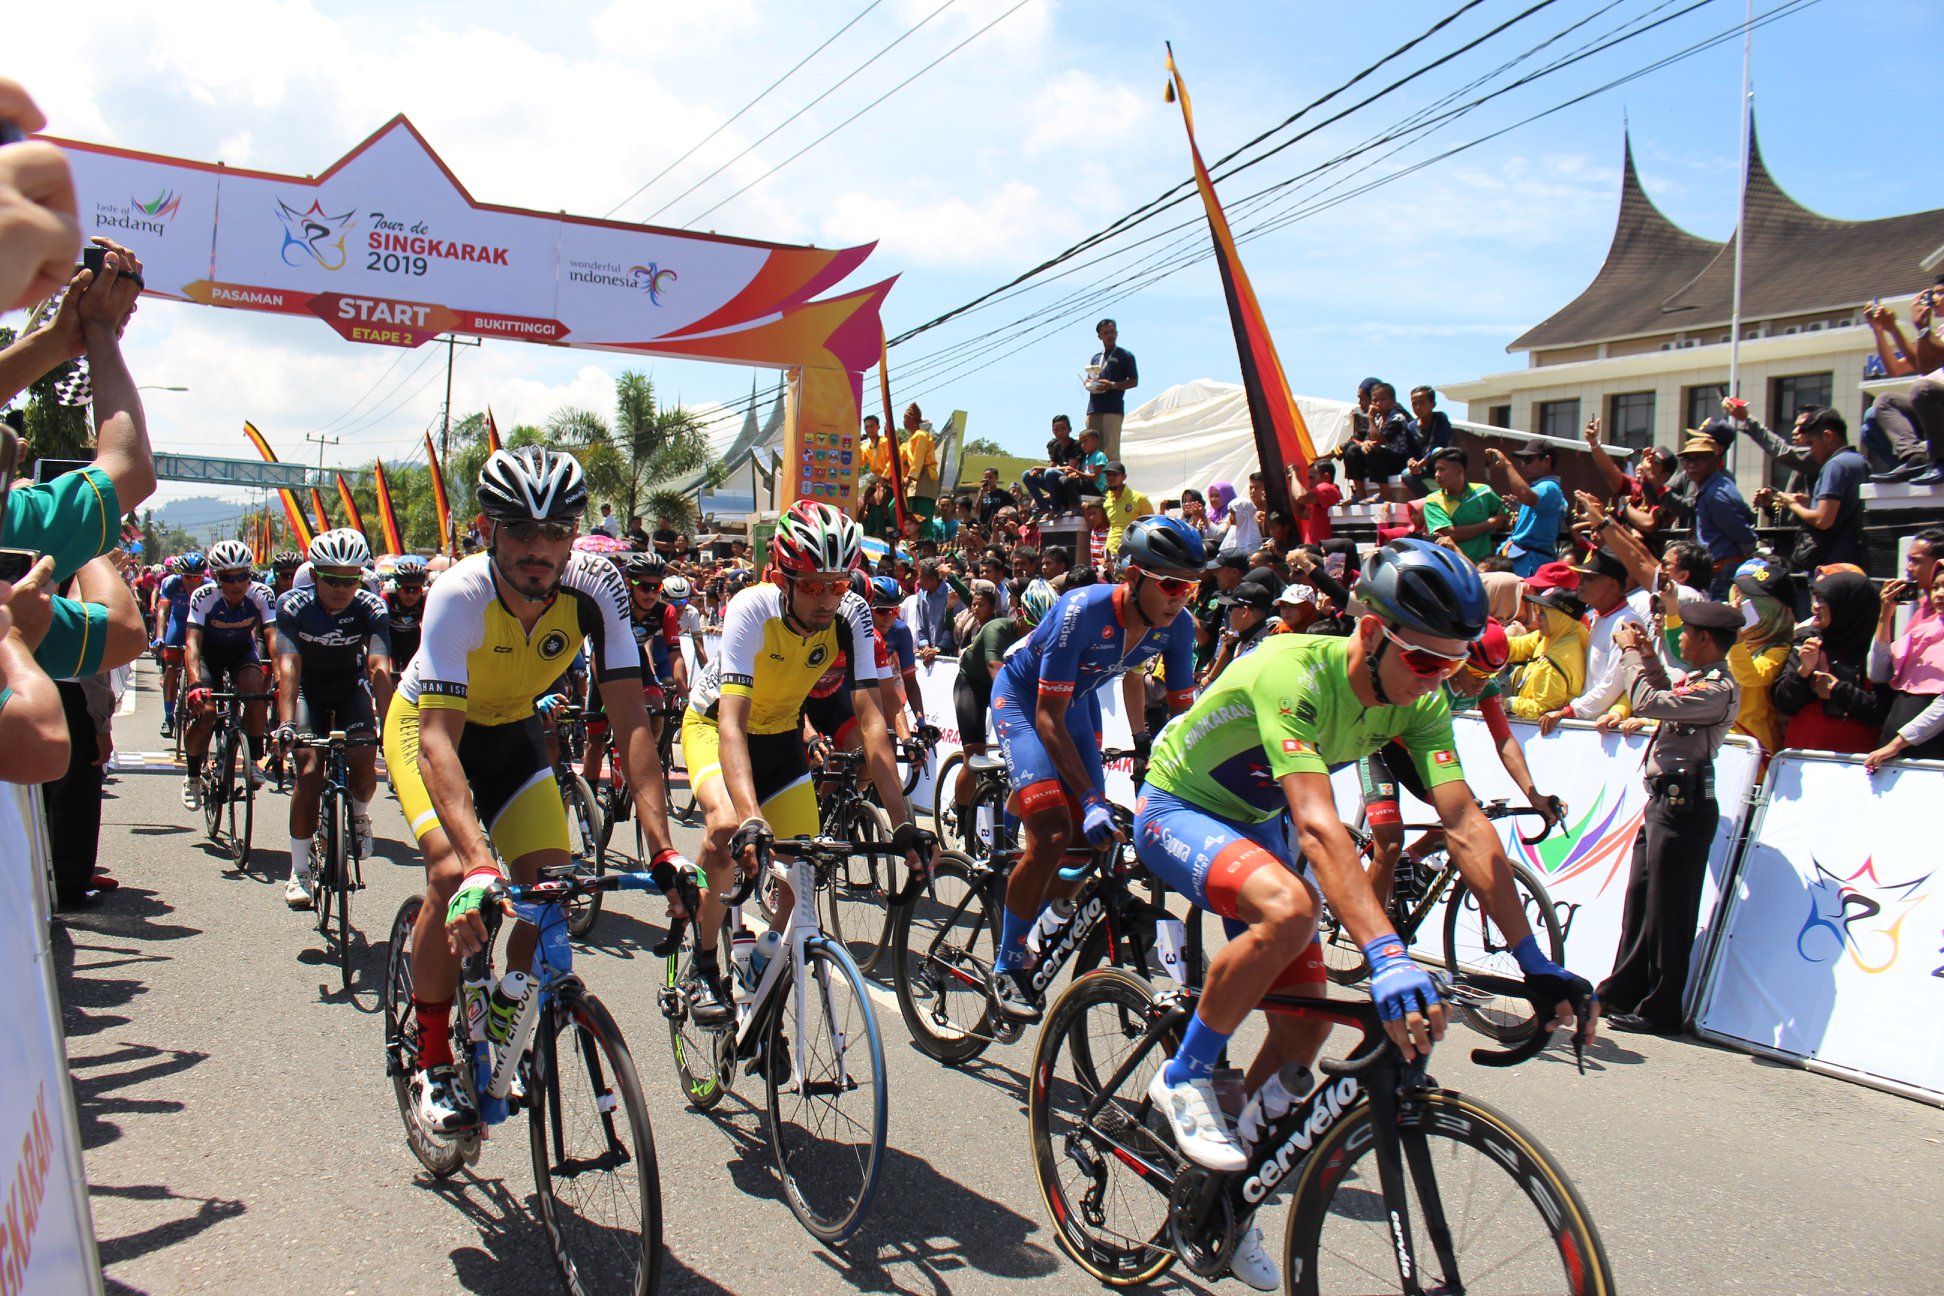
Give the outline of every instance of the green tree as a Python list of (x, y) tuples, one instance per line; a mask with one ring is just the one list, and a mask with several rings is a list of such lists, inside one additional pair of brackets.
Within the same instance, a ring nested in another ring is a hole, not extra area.
[(1004, 455), (1008, 453), (999, 443), (989, 438), (976, 438), (965, 443), (961, 452), (965, 455), (982, 454), (997, 455)]
[(553, 444), (577, 454), (588, 477), (592, 495), (616, 505), (624, 520), (634, 515), (675, 520), (691, 526), (695, 519), (693, 500), (674, 488), (678, 482), (706, 470), (709, 484), (719, 484), (725, 473), (696, 417), (685, 408), (658, 404), (652, 379), (630, 369), (616, 379), (616, 405), (612, 422), (587, 409), (560, 408), (547, 420), (546, 433)]

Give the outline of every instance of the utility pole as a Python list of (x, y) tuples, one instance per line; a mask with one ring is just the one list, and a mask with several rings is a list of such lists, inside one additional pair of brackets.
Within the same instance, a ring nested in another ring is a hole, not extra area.
[(325, 437), (314, 435), (306, 435), (305, 440), (309, 442), (316, 442), (319, 446), (319, 469), (321, 473), (324, 469), (324, 462), (325, 446), (342, 442), (342, 437)]
[(458, 344), (478, 348), (481, 344), (480, 340), (461, 341), (456, 335), (448, 333), (445, 339), (448, 345), (448, 362), (446, 375), (445, 396), (440, 447), (440, 459), (442, 465), (449, 453), (450, 409), (452, 380), (455, 349)]

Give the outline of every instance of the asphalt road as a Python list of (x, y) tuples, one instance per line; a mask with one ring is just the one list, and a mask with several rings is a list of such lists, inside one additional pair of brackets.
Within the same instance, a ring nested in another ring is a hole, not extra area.
[[(377, 807), (378, 849), (353, 915), (373, 941), (348, 1002), (307, 918), (284, 908), (284, 800), (264, 800), (251, 872), (217, 860), (178, 797), (180, 768), (152, 764), (116, 773), (105, 807), (101, 858), (123, 884), (98, 907), (63, 917), (55, 939), (97, 1236), (111, 1292), (504, 1293), (558, 1290), (545, 1236), (529, 1209), (532, 1184), (523, 1119), (501, 1127), (472, 1173), (432, 1182), (406, 1148), (383, 1061), (377, 986), (390, 916), (422, 877), (394, 801)], [(1598, 1043), (1584, 1078), (1555, 1056), (1503, 1073), (1473, 1067), (1463, 1056), (1476, 1040), (1461, 1029), (1436, 1060), (1439, 1079), (1509, 1110), (1567, 1167), (1599, 1224), (1623, 1293), (1935, 1293), (1944, 1267), (1944, 1118), (1933, 1108), (1690, 1041), (1626, 1036)], [(684, 1107), (652, 990), (661, 903), (634, 894), (611, 904), (577, 968), (618, 1017), (642, 1073), (658, 1148), (667, 1215), (668, 1293), (901, 1291), (928, 1296), (1100, 1290), (1058, 1251), (1028, 1162), (1023, 1083), (1027, 1044), (997, 1049), (964, 1071), (944, 1070), (912, 1049), (888, 991), (878, 1005), (890, 1070), (890, 1149), (873, 1215), (840, 1254), (814, 1243), (780, 1198), (753, 1080), (708, 1116)], [(123, 750), (161, 750), (153, 674), (141, 674), (136, 712), (116, 722)], [(1169, 1275), (1156, 1290), (1198, 1290), (1193, 1279)], [(1262, 1221), (1279, 1244), (1281, 1209)]]

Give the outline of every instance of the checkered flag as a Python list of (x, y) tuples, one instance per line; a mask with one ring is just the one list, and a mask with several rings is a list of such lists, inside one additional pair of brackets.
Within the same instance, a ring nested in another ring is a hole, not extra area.
[(54, 391), (58, 401), (62, 406), (85, 407), (92, 403), (92, 391), (87, 358), (76, 359), (70, 372), (55, 382)]

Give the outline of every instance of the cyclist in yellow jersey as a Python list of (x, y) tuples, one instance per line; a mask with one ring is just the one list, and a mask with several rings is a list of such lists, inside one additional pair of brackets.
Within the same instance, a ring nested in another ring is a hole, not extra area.
[[(593, 647), (593, 668), (656, 867), (694, 868), (672, 849), (659, 767), (643, 701), (639, 658), (626, 614), (627, 592), (611, 564), (571, 548), (588, 497), (580, 465), (569, 455), (530, 448), (491, 454), (476, 483), (487, 550), (446, 570), (426, 595), (421, 646), (404, 674), (388, 711), (384, 747), (400, 801), (425, 858), (428, 890), (413, 941), (413, 992), (420, 1047), (413, 1083), (419, 1121), (437, 1134), (462, 1131), (478, 1121), (456, 1083), (450, 1047), (450, 1020), (460, 960), (481, 947), (485, 932), (479, 910), (503, 879), (487, 837), (518, 883), (532, 883), (541, 869), (570, 861), (566, 817), (533, 704), (572, 659), (584, 637)], [(538, 933), (519, 923), (509, 936), (505, 966), (522, 969), (531, 962)]]
[[(721, 649), (696, 678), (682, 728), (684, 759), (706, 822), (701, 862), (711, 884), (703, 894), (694, 979), (684, 987), (697, 1022), (717, 1025), (730, 1015), (715, 946), (723, 914), (715, 893), (732, 889), (734, 866), (753, 872), (758, 839), (816, 834), (821, 823), (800, 725), (804, 701), (841, 652), (846, 660), (847, 681), (871, 778), (894, 825), (893, 843), (920, 875), (930, 866), (932, 839), (915, 825), (902, 791), (879, 694), (870, 607), (850, 586), (850, 571), (861, 561), (862, 533), (856, 522), (828, 505), (799, 500), (779, 521), (770, 543), (768, 580), (737, 592), (724, 612)], [(773, 928), (781, 932), (792, 908), (787, 894), (777, 906)]]

